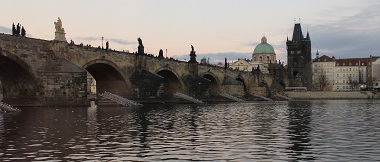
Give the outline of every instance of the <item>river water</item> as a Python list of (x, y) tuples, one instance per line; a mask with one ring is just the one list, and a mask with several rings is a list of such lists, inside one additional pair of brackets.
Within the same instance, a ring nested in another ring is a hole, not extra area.
[(380, 161), (380, 101), (366, 100), (327, 100), (325, 101), (294, 101), (242, 103), (232, 103), (201, 105), (146, 105), (142, 107), (109, 107), (89, 108), (67, 107), (58, 108), (48, 107), (28, 107), (17, 113), (0, 113), (0, 161), (169, 161), (304, 161)]

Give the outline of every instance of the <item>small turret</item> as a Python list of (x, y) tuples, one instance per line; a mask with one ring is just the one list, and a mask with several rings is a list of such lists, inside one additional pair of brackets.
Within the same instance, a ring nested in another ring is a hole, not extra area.
[(306, 36), (305, 40), (309, 40), (310, 42), (310, 37), (309, 32), (307, 32), (307, 36)]

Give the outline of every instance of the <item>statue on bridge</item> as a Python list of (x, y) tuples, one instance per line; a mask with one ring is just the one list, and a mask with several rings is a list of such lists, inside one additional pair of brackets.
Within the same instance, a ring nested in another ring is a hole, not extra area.
[(163, 57), (164, 59), (163, 51), (164, 50), (160, 49), (159, 52), (158, 58), (162, 59)]
[(198, 63), (196, 60), (196, 56), (193, 45), (191, 45), (191, 49), (192, 49), (190, 53), (190, 60), (187, 62), (192, 63)]
[(24, 37), (25, 37), (26, 33), (26, 31), (22, 25), (22, 29), (21, 26), (21, 25), (19, 22), (16, 27), (14, 23), (12, 25), (12, 35), (16, 36), (20, 36), (20, 35)]
[(21, 36), (24, 37), (26, 36), (26, 31), (24, 27), (22, 25), (21, 32)]
[(67, 42), (67, 41), (65, 37), (65, 33), (66, 35), (64, 28), (62, 26), (62, 22), (59, 16), (57, 22), (54, 22), (56, 31), (55, 32), (55, 38), (54, 40), (58, 41), (62, 41)]
[(62, 22), (60, 18), (59, 16), (57, 22), (54, 22), (55, 26), (56, 32), (65, 32), (64, 29), (63, 27), (62, 29)]
[(12, 35), (16, 35), (16, 28), (14, 22), (12, 25)]
[(21, 24), (18, 23), (16, 27), (16, 34), (14, 35), (19, 36), (20, 36), (20, 32)]
[(225, 56), (225, 64), (224, 69), (227, 69), (228, 67), (227, 58)]
[(144, 55), (144, 47), (142, 41), (142, 40), (140, 37), (137, 39), (139, 43), (138, 48), (138, 55)]
[(106, 45), (106, 50), (110, 49), (109, 48), (109, 42), (107, 40)]

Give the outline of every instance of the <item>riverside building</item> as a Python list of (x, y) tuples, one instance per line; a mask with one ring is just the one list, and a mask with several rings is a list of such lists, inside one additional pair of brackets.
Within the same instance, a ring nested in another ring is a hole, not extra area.
[(313, 74), (313, 90), (328, 91), (347, 91), (360, 90), (360, 86), (361, 87), (368, 84), (368, 66), (371, 58), (351, 58), (337, 59), (333, 56), (331, 57), (324, 55), (320, 57), (317, 51), (317, 58), (312, 62)]

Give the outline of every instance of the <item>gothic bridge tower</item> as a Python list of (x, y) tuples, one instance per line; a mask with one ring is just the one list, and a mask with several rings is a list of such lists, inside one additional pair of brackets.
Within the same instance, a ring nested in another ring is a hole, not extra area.
[(306, 37), (304, 37), (302, 31), (300, 23), (296, 23), (294, 27), (292, 40), (287, 39), (286, 46), (287, 44), (287, 50), (288, 70), (288, 74), (290, 82), (290, 87), (306, 87), (309, 91), (312, 87), (312, 83), (311, 52), (311, 42), (310, 37), (308, 31)]

